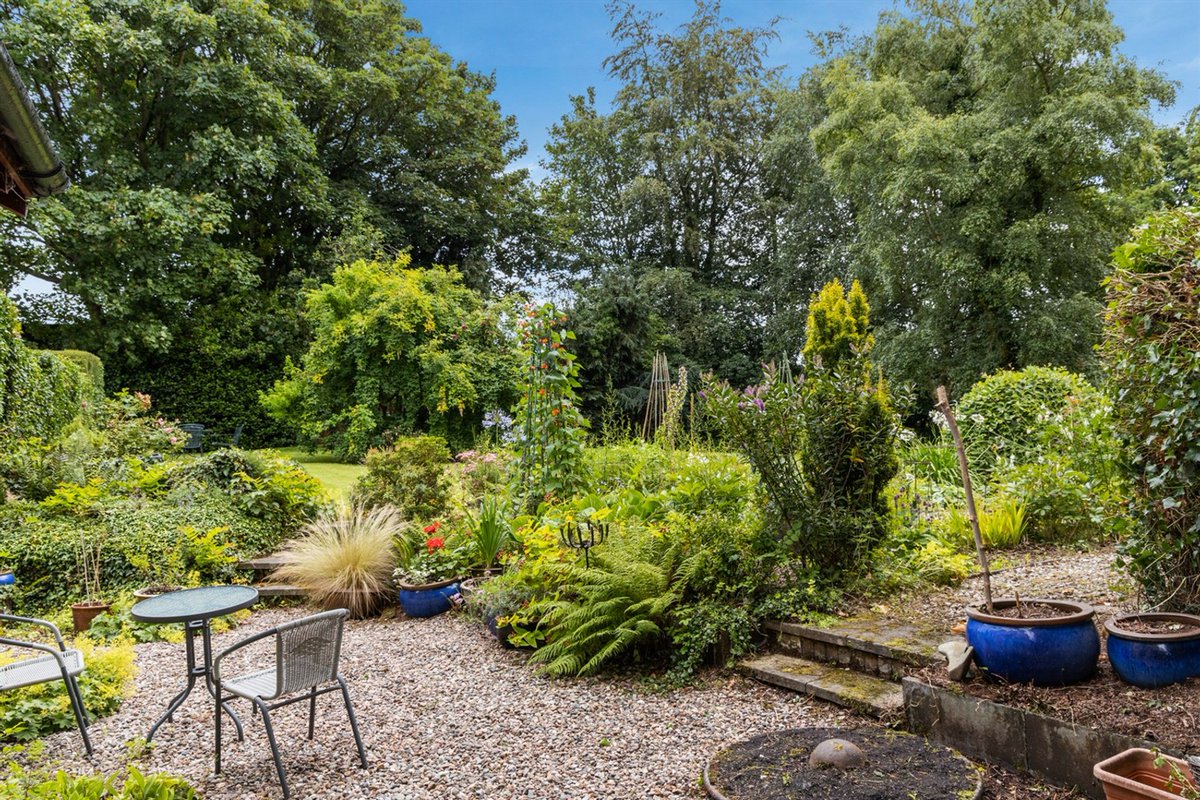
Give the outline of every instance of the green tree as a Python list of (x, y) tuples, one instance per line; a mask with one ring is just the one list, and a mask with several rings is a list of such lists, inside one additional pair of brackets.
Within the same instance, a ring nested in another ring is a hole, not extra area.
[(300, 430), (304, 444), (333, 450), (341, 459), (356, 460), (392, 435), (425, 432), (441, 434), (453, 444), (469, 443), (483, 413), (491, 409), (512, 407), (519, 373), (512, 332), (506, 327), (506, 303), (484, 304), (478, 293), (465, 286), (458, 271), (437, 267), (416, 270), (406, 254), (391, 262), (361, 260), (335, 270), (332, 281), (306, 293), (305, 321), (313, 332), (313, 342), (297, 366), (289, 360), (285, 375), (262, 399), (270, 414)]
[(1170, 102), (1173, 89), (1159, 73), (1140, 68), (1116, 49), (1123, 37), (1101, 0), (977, 0), (973, 3), (912, 0), (911, 13), (885, 12), (871, 37), (852, 43), (822, 68), (828, 113), (813, 133), (819, 155), (838, 192), (850, 201), (855, 216), (856, 248), (877, 301), (877, 357), (896, 375), (930, 388), (945, 379), (964, 387), (995, 368), (1048, 362), (1083, 372), (1094, 368), (1092, 349), (1099, 332), (1099, 285), (1110, 252), (1135, 214), (1132, 195), (1160, 174), (1149, 113), (1151, 101)]
[[(398, 0), (249, 3), (233, 0), (164, 3), (153, 0), (0, 0), (0, 30), (76, 185), (66, 195), (37, 202), (26, 220), (0, 219), (0, 278), (11, 285), (21, 272), (43, 278), (59, 290), (50, 303), (26, 304), (27, 330), (44, 345), (88, 349), (104, 357), (112, 384), (152, 389), (163, 410), (203, 414), (255, 407), (253, 399), (301, 337), (296, 300), (306, 282), (327, 278), (333, 264), (409, 247), (419, 263), (461, 264), (478, 287), (532, 204), (523, 171), (507, 169), (520, 152), (514, 120), (503, 116), (491, 95), (493, 79), (473, 72), (425, 40)], [(239, 396), (219, 405), (197, 403), (180, 364), (229, 377), (222, 385), (242, 387)]]
[(715, 4), (699, 3), (692, 19), (673, 34), (656, 30), (653, 15), (643, 15), (626, 3), (611, 4), (616, 52), (604, 62), (620, 86), (610, 114), (598, 111), (593, 91), (572, 99), (572, 111), (552, 128), (546, 165), (550, 173), (540, 192), (550, 220), (550, 232), (567, 282), (593, 283), (606, 272), (631, 273), (677, 355), (738, 379), (750, 379), (759, 369), (764, 313), (762, 290), (774, 219), (763, 201), (767, 178), (764, 151), (776, 118), (773, 84), (778, 73), (764, 65), (765, 49), (774, 32), (736, 28), (721, 18)]
[(819, 360), (822, 365), (830, 368), (858, 354), (866, 354), (875, 342), (869, 331), (869, 306), (859, 280), (854, 281), (848, 296), (839, 280), (834, 279), (825, 286), (809, 305), (806, 329), (806, 341), (803, 353), (806, 362), (815, 364)]

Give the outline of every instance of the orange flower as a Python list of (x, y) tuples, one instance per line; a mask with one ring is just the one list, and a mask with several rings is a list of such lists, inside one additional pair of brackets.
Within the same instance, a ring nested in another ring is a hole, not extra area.
[(560, 413), (560, 409), (558, 408), (553, 408), (551, 411), (551, 416), (556, 416)]

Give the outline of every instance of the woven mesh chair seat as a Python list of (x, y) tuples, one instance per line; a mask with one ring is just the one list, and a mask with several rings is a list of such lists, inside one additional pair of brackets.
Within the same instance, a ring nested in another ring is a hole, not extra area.
[(276, 667), (270, 668), (228, 679), (222, 678), (221, 683), (224, 690), (235, 695), (251, 700), (258, 698), (270, 699), (275, 697), (277, 693), (277, 672)]
[[(4, 690), (23, 687), (60, 679), (63, 675), (56, 660), (51, 654), (39, 657), (26, 659), (0, 666), (0, 690)], [(83, 653), (75, 649), (67, 649), (61, 653), (70, 676), (78, 676), (84, 669)]]

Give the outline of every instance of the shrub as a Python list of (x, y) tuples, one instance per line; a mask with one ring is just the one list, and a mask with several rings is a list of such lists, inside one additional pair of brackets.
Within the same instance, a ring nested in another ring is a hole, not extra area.
[[(0, 694), (0, 728), (4, 739), (11, 741), (31, 741), (58, 731), (76, 728), (76, 723), (62, 681), (57, 681), (6, 691)], [(79, 637), (72, 645), (83, 651), (87, 668), (78, 679), (86, 709), (92, 716), (106, 716), (116, 712), (131, 690), (135, 672), (133, 647), (129, 643), (97, 648), (89, 639)], [(16, 634), (16, 638), (23, 638), (23, 629)]]
[(394, 562), (392, 542), (401, 530), (403, 520), (397, 509), (385, 506), (368, 509), (358, 506), (343, 505), (319, 516), (301, 529), (299, 537), (288, 542), (282, 551), (289, 561), (274, 571), (274, 577), (285, 583), (294, 583), (304, 588), (312, 600), (327, 607), (347, 607), (353, 617), (362, 618), (373, 612), (388, 589)]
[(780, 532), (779, 546), (799, 560), (803, 568), (813, 567), (832, 578), (866, 554), (886, 533), (887, 505), (882, 491), (896, 470), (895, 444), (899, 423), (883, 381), (872, 378), (861, 356), (831, 368), (813, 368), (803, 381), (793, 381), (773, 368), (765, 370), (763, 383), (739, 393), (707, 376), (705, 381), (706, 409), (716, 420), (727, 440), (734, 443), (758, 473)]
[(486, 304), (478, 293), (466, 286), (457, 270), (439, 267), (413, 268), (406, 253), (389, 263), (362, 260), (336, 268), (331, 281), (307, 292), (304, 315), (315, 339), (297, 366), (289, 360), (283, 377), (261, 400), (271, 416), (298, 429), (304, 443), (333, 451), (341, 459), (357, 462), (371, 448), (385, 444), (385, 432), (437, 433), (461, 446), (469, 445), (485, 410), (511, 407), (517, 373), (510, 332), (504, 325), (512, 306), (501, 302)]
[(21, 329), (15, 305), (5, 297), (0, 303), (0, 437), (7, 439), (21, 439), (37, 437), (47, 440), (55, 438), (68, 423), (85, 411), (88, 402), (95, 401), (95, 388), (84, 370), (72, 360), (59, 358), (50, 353), (30, 350), (21, 340)]
[(81, 533), (93, 540), (103, 540), (101, 570), (107, 592), (147, 584), (146, 565), (192, 547), (187, 531), (204, 532), (220, 529), (213, 546), (229, 545), (220, 564), (210, 556), (201, 556), (202, 568), (194, 557), (184, 561), (184, 569), (199, 582), (226, 582), (233, 577), (229, 561), (274, 549), (285, 532), (266, 521), (247, 515), (233, 498), (194, 484), (175, 488), (161, 498), (119, 497), (106, 499), (95, 514), (82, 518), (45, 509), (26, 501), (0, 507), (0, 551), (18, 578), (13, 594), (17, 608), (35, 612), (79, 599), (80, 591), (77, 578), (77, 551)]
[(972, 470), (983, 476), (989, 475), (998, 465), (1028, 463), (1046, 451), (1045, 432), (1048, 425), (1068, 412), (1088, 413), (1107, 405), (1103, 395), (1080, 376), (1057, 368), (1034, 366), (1018, 371), (998, 371), (976, 383), (958, 402), (956, 414), (969, 454)]
[(227, 448), (173, 464), (167, 474), (167, 480), (173, 486), (184, 487), (190, 483), (198, 483), (227, 495), (247, 515), (264, 520), (277, 527), (281, 536), (290, 534), (319, 511), (327, 501), (326, 493), (320, 482), (292, 460), (275, 455), (255, 453)]
[(848, 296), (839, 280), (834, 279), (823, 287), (818, 295), (810, 300), (806, 326), (806, 341), (803, 353), (806, 364), (820, 364), (830, 369), (843, 361), (849, 360), (859, 353), (866, 353), (873, 345), (874, 341), (869, 332), (869, 306), (860, 282), (855, 279)]
[(1164, 211), (1151, 216), (1134, 233), (1132, 240), (1114, 251), (1115, 268), (1107, 284), (1108, 299), (1102, 357), (1115, 396), (1116, 420), (1132, 451), (1134, 532), (1122, 543), (1123, 561), (1153, 606), (1169, 610), (1200, 611), (1200, 481), (1196, 478), (1200, 457), (1200, 262), (1200, 208), (1189, 207)]
[(365, 463), (367, 470), (354, 487), (353, 494), (356, 501), (369, 505), (394, 505), (413, 520), (431, 520), (445, 513), (447, 500), (447, 487), (444, 475), (450, 460), (450, 454), (445, 439), (435, 436), (419, 436), (399, 439), (389, 449), (374, 449), (368, 452)]

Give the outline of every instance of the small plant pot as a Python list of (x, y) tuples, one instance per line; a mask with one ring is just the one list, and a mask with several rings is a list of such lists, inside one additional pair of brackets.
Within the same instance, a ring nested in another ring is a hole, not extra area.
[[(1085, 681), (1095, 673), (1100, 651), (1100, 640), (1094, 621), (1094, 609), (1086, 604), (1062, 600), (1028, 599), (1022, 603), (1048, 605), (1061, 612), (1061, 616), (1023, 619), (988, 614), (976, 605), (968, 607), (967, 639), (974, 651), (975, 662), (988, 677), (1011, 683), (1029, 683), (1041, 686), (1061, 686)], [(1001, 610), (1016, 606), (1016, 599), (1000, 599), (993, 602), (994, 609)]]
[(1192, 781), (1192, 770), (1187, 762), (1162, 754), (1163, 763), (1160, 767), (1155, 765), (1158, 755), (1150, 750), (1142, 748), (1131, 748), (1095, 765), (1092, 773), (1104, 789), (1106, 800), (1178, 800), (1185, 786), (1172, 779), (1170, 765), (1174, 764), (1188, 782)]
[(183, 587), (172, 585), (154, 585), (138, 589), (133, 592), (134, 599), (139, 601), (155, 597), (179, 590)]
[(12, 569), (4, 569), (0, 571), (0, 585), (5, 587), (15, 585), (15, 575)]
[(409, 617), (427, 618), (443, 613), (455, 605), (453, 598), (460, 595), (459, 578), (455, 578), (440, 582), (418, 585), (399, 583), (399, 600), (404, 613)]
[[(1143, 688), (1156, 688), (1179, 682), (1200, 674), (1200, 616), (1174, 613), (1145, 613), (1117, 616), (1106, 621), (1108, 658), (1116, 674), (1127, 683)], [(1128, 630), (1125, 625), (1138, 622), (1151, 623), (1176, 623), (1190, 628), (1182, 631), (1142, 632)]]
[(94, 618), (110, 609), (112, 604), (103, 602), (84, 602), (71, 605), (74, 632), (78, 634), (88, 630)]
[(494, 614), (489, 614), (485, 620), (485, 624), (489, 631), (501, 644), (505, 649), (516, 649), (516, 646), (509, 641), (509, 637), (515, 632), (512, 626), (506, 623), (502, 625), (498, 623), (498, 616)]

